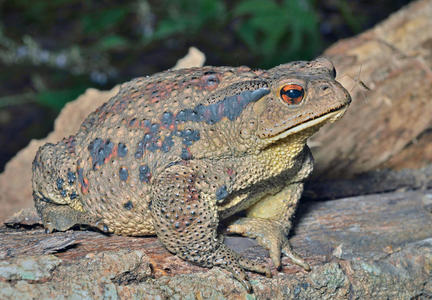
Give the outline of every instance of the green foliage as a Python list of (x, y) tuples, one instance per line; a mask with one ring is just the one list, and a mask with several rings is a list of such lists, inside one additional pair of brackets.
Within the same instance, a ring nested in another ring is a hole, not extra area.
[(214, 26), (218, 24), (222, 24), (225, 20), (226, 16), (226, 7), (224, 2), (219, 0), (203, 0), (199, 1), (183, 0), (164, 0), (162, 6), (165, 12), (158, 23), (152, 39), (161, 39), (174, 34), (195, 34), (201, 30), (206, 25), (210, 25)]
[(213, 32), (214, 28), (225, 29), (234, 23), (237, 36), (245, 43), (250, 51), (262, 61), (257, 65), (270, 66), (297, 58), (307, 59), (316, 55), (321, 48), (321, 41), (318, 28), (318, 17), (313, 8), (313, 0), (303, 0), (299, 1), (289, 0), (280, 1), (272, 0), (244, 0), (235, 2), (233, 11), (228, 11), (226, 1), (214, 0), (193, 1), (189, 0), (177, 0), (173, 1), (165, 0), (162, 5), (164, 12), (157, 23), (154, 34), (147, 38), (148, 43), (154, 40), (161, 39), (180, 34), (190, 37), (199, 36), (199, 32)]
[(273, 0), (264, 1), (258, 0), (243, 0), (234, 8), (234, 16), (242, 18), (237, 28), (237, 32), (247, 45), (250, 50), (264, 59), (264, 64), (269, 65), (289, 60), (296, 57), (309, 58), (315, 55), (320, 46), (321, 42), (318, 27), (318, 17), (312, 7), (312, 1), (308, 0), (299, 1), (289, 0), (285, 0), (280, 3)]
[(346, 1), (342, 0), (338, 0), (336, 3), (338, 9), (340, 13), (340, 14), (345, 21), (346, 23), (351, 29), (354, 33), (358, 33), (361, 31), (362, 25), (365, 21), (365, 18), (361, 16), (355, 16), (351, 10), (351, 8)]
[(100, 11), (93, 12), (83, 15), (81, 20), (82, 22), (84, 32), (90, 34), (98, 33), (107, 31), (118, 26), (122, 22), (124, 21), (126, 17), (129, 12), (129, 6), (119, 6), (117, 7), (107, 8)]
[(15, 0), (11, 1), (15, 7), (20, 8), (22, 13), (22, 17), (30, 21), (36, 22), (39, 24), (50, 23), (55, 16), (54, 15), (57, 9), (65, 5), (75, 4), (81, 0), (43, 0), (33, 1), (30, 3), (26, 0)]
[(109, 51), (111, 50), (124, 48), (128, 47), (129, 43), (127, 39), (121, 36), (116, 34), (111, 34), (113, 35), (108, 35), (103, 37), (99, 39), (95, 46), (95, 48), (99, 51)]
[(36, 94), (36, 98), (39, 103), (47, 106), (59, 112), (63, 106), (68, 102), (75, 99), (80, 95), (86, 90), (86, 86), (76, 86), (71, 88), (62, 90), (50, 90), (42, 91)]

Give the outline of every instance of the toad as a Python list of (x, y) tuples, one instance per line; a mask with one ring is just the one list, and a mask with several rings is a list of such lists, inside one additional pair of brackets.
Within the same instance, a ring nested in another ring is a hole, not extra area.
[(95, 227), (109, 233), (133, 236), (156, 235), (168, 250), (185, 260), (206, 267), (219, 266), (231, 272), (247, 289), (252, 290), (244, 270), (270, 274), (268, 266), (241, 256), (226, 246), (218, 229), (221, 220), (230, 220), (227, 231), (256, 239), (259, 244), (268, 249), (274, 265), (280, 267), (282, 253), (307, 270), (310, 266), (291, 249), (287, 236), (291, 226), (291, 220), (302, 192), (304, 181), (312, 171), (313, 160), (306, 142), (320, 127), (341, 117), (351, 101), (349, 94), (335, 79), (335, 70), (331, 62), (323, 57), (309, 62), (301, 61), (284, 64), (268, 70), (253, 70), (247, 67), (207, 67), (165, 71), (149, 77), (138, 78), (122, 85), (119, 93), (88, 116), (77, 133), (55, 144), (46, 144), (39, 149), (33, 163), (33, 185), (35, 206), (46, 229), (64, 231), (77, 224)]

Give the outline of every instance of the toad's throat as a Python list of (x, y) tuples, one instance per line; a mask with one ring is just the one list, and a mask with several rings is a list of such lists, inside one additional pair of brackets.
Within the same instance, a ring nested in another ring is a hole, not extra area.
[(336, 108), (325, 114), (318, 117), (307, 120), (276, 135), (271, 137), (267, 138), (267, 140), (276, 142), (289, 136), (306, 130), (307, 129), (316, 127), (316, 131), (323, 125), (327, 122), (333, 122), (337, 120), (342, 117), (346, 110), (349, 105), (346, 105)]

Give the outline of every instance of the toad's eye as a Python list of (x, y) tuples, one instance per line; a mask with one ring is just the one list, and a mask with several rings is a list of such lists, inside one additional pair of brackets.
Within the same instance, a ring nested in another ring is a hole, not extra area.
[(280, 96), (283, 101), (288, 104), (292, 105), (299, 104), (303, 100), (304, 94), (304, 90), (302, 86), (295, 84), (289, 84), (284, 86), (283, 86), (280, 91)]

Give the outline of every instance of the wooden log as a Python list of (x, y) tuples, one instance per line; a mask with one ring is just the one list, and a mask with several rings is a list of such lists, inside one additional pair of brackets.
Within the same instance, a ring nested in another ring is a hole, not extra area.
[(387, 192), (399, 190), (411, 190), (432, 188), (432, 165), (419, 169), (405, 169), (398, 171), (385, 170), (371, 171), (360, 175), (352, 179), (325, 180), (319, 181), (310, 181), (306, 183), (303, 198), (311, 200), (324, 200), (335, 199), (353, 196), (364, 195)]
[[(282, 259), (283, 267), (280, 271), (272, 270), (273, 278), (267, 278), (261, 275), (249, 273), (255, 296), (260, 299), (285, 299), (289, 298), (314, 299), (344, 299), (348, 298), (367, 299), (400, 299), (432, 297), (432, 215), (430, 209), (432, 202), (432, 190), (424, 191), (398, 192), (321, 202), (304, 202), (299, 209), (294, 235), (291, 240), (293, 246), (312, 266), (312, 271), (308, 273), (291, 264), (287, 258)], [(236, 298), (243, 299), (249, 297), (241, 284), (232, 278), (229, 273), (218, 268), (207, 269), (192, 265), (172, 255), (153, 237), (134, 237), (110, 236), (90, 231), (71, 231), (46, 234), (41, 227), (31, 228), (31, 222), (27, 222), (24, 228), (17, 224), (18, 228), (0, 227), (0, 299), (50, 298), (56, 295), (96, 298), (109, 297), (127, 299), (131, 298), (162, 299), (175, 297), (197, 299), (213, 298), (217, 299)], [(252, 240), (240, 237), (227, 237), (224, 242), (230, 247), (248, 257), (257, 258), (270, 263), (267, 252)]]
[(395, 169), (423, 167), (432, 163), (432, 107), (431, 103), (432, 95), (432, 0), (414, 1), (408, 6), (394, 14), (376, 27), (350, 39), (340, 41), (325, 51), (324, 55), (328, 56), (334, 63), (338, 74), (337, 78), (350, 92), (353, 100), (343, 119), (328, 127), (324, 128), (312, 138), (313, 152), (316, 162), (316, 175), (338, 178), (354, 177), (352, 176), (382, 167)]

